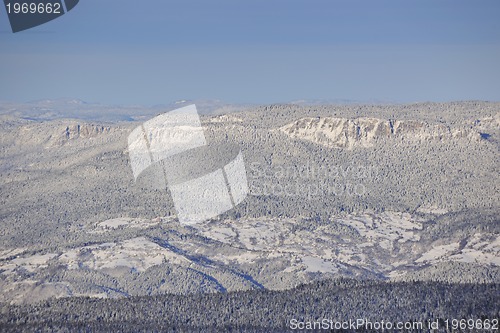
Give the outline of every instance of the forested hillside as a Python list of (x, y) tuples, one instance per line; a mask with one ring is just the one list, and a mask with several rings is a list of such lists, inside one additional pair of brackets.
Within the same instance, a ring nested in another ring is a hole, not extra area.
[[(325, 319), (339, 322), (361, 319), (373, 322), (426, 322), (438, 319), (441, 327), (440, 332), (446, 331), (444, 320), (463, 319), (498, 320), (500, 313), (500, 284), (450, 284), (417, 282), (389, 283), (340, 279), (322, 281), (281, 292), (261, 291), (203, 294), (182, 296), (166, 295), (150, 297), (134, 297), (116, 300), (104, 300), (85, 298), (69, 298), (46, 301), (36, 305), (3, 307), (0, 320), (1, 332), (211, 332), (290, 332), (294, 322), (316, 322)], [(360, 327), (355, 330), (348, 329), (343, 332), (356, 332), (369, 331)], [(403, 330), (407, 332), (429, 332), (425, 327), (421, 330)]]

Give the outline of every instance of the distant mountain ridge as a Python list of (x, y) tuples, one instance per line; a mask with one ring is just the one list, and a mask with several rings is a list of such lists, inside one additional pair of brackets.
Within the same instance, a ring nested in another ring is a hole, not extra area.
[(79, 119), (89, 121), (103, 121), (107, 122), (128, 121), (133, 121), (151, 118), (160, 113), (162, 113), (191, 104), (196, 104), (199, 113), (204, 115), (227, 113), (241, 111), (253, 106), (249, 104), (234, 104), (228, 103), (218, 100), (180, 100), (166, 104), (150, 106), (132, 105), (109, 105), (97, 103), (91, 103), (76, 99), (48, 99), (46, 100), (38, 100), (22, 103), (5, 102), (0, 101), (0, 116), (12, 116), (28, 120), (43, 121), (67, 118), (70, 119)]

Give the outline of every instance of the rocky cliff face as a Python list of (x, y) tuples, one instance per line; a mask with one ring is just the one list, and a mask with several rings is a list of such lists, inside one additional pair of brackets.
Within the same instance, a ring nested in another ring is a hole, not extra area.
[(88, 124), (72, 124), (67, 126), (61, 134), (60, 138), (64, 140), (70, 140), (80, 138), (89, 138), (96, 137), (100, 135), (105, 133), (109, 133), (111, 127), (107, 126)]
[(99, 139), (105, 139), (106, 135), (115, 132), (117, 128), (109, 126), (91, 124), (87, 123), (71, 123), (67, 124), (63, 124), (55, 129), (50, 133), (50, 137), (48, 141), (47, 146), (60, 146), (76, 141), (80, 140)]
[(371, 147), (379, 140), (392, 140), (416, 142), (423, 141), (434, 141), (458, 139), (472, 141), (477, 141), (481, 140), (481, 133), (470, 127), (451, 127), (447, 125), (439, 123), (435, 124), (414, 120), (386, 120), (375, 118), (358, 118), (354, 119), (327, 117), (318, 117), (314, 118), (302, 118), (298, 120), (281, 127), (280, 130), (291, 137), (309, 141), (329, 147), (351, 149), (355, 147)]
[(103, 143), (108, 142), (116, 133), (120, 133), (124, 130), (121, 126), (95, 125), (95, 124), (71, 121), (54, 121), (39, 123), (29, 122), (20, 125), (15, 129), (2, 135), (2, 144), (6, 150), (8, 146), (15, 150), (17, 145), (21, 145), (25, 147), (36, 147), (41, 146), (47, 148), (64, 146), (70, 144), (85, 145)]

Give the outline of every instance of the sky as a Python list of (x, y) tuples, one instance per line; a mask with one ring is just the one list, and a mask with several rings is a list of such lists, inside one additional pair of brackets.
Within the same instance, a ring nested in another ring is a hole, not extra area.
[(359, 0), (209, 0), (82, 0), (72, 11), (44, 25), (18, 33), (12, 34), (4, 7), (0, 8), (0, 100), (24, 102), (41, 99), (80, 99), (88, 102), (118, 105), (158, 105), (178, 100), (217, 99), (231, 103), (283, 103), (299, 100), (347, 100), (365, 102), (375, 101), (405, 103), (429, 101), (487, 100), (500, 102), (500, 1), (424, 0), (415, 1)]

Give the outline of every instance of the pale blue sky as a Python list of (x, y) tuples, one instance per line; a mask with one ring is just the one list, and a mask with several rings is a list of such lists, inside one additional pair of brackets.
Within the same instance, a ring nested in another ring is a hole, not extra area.
[(306, 99), (346, 99), (364, 101), (376, 100), (400, 102), (465, 100), (500, 100), (500, 1), (423, 0), (413, 1), (252, 0), (248, 1), (222, 0), (201, 1), (185, 0), (81, 0), (78, 6), (62, 17), (37, 28), (14, 34), (9, 29), (5, 8), (0, 8), (0, 100), (21, 101), (50, 98), (73, 98), (108, 104), (135, 104), (150, 105), (167, 103), (181, 99), (218, 99), (235, 103), (270, 103)]

